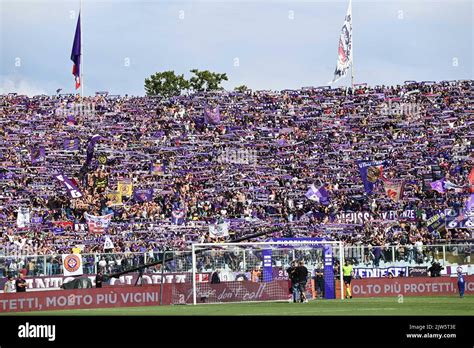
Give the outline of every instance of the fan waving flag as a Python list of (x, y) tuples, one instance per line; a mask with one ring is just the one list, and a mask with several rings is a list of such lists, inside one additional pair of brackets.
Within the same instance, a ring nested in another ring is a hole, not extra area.
[(316, 188), (314, 184), (312, 184), (306, 193), (305, 196), (309, 199), (317, 202), (322, 204), (323, 205), (329, 205), (329, 195), (324, 185), (319, 188)]
[(346, 75), (348, 70), (352, 63), (352, 6), (350, 1), (341, 33), (339, 41), (338, 54), (338, 58), (333, 80), (329, 83), (333, 83)]
[(446, 192), (445, 183), (444, 179), (441, 179), (430, 183), (431, 188), (436, 191), (442, 194)]
[(204, 108), (204, 119), (206, 124), (219, 124), (221, 120), (221, 118), (219, 106), (215, 107), (217, 108), (212, 109), (208, 106)]
[(75, 86), (77, 90), (80, 86), (81, 84), (80, 77), (80, 73), (81, 51), (81, 29), (80, 12), (79, 14), (76, 29), (74, 39), (71, 55), (71, 59), (74, 63), (72, 73), (74, 75), (75, 79)]
[(385, 181), (384, 182), (384, 188), (386, 193), (389, 198), (396, 202), (400, 201), (403, 197), (404, 183), (404, 181), (391, 181), (387, 180)]
[(384, 166), (389, 165), (389, 161), (385, 160), (379, 160), (377, 161), (358, 161), (357, 164), (359, 168), (360, 174), (363, 182), (364, 188), (367, 194), (372, 194), (374, 189), (375, 184), (379, 179), (383, 177), (382, 173), (383, 173)]
[(109, 214), (102, 216), (96, 216), (90, 215), (87, 213), (85, 213), (84, 216), (87, 222), (88, 228), (90, 233), (97, 234), (101, 234), (105, 232), (105, 231), (108, 227), (113, 216), (113, 214)]

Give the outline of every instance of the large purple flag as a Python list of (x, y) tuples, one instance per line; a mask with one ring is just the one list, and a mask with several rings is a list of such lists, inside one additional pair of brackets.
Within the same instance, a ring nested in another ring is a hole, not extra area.
[(80, 12), (79, 14), (76, 29), (74, 39), (71, 55), (71, 59), (74, 63), (72, 73), (74, 75), (75, 79), (75, 86), (77, 90), (79, 88), (81, 83), (80, 78), (80, 73), (81, 51), (81, 29)]

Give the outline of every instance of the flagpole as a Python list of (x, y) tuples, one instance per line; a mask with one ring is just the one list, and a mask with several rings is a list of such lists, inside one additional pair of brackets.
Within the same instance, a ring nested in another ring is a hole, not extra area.
[(83, 29), (82, 22), (82, 0), (80, 0), (80, 13), (79, 11), (80, 19), (80, 26), (81, 30), (80, 41), (81, 52), (80, 53), (80, 73), (81, 93), (81, 102), (84, 95), (84, 89), (83, 70), (83, 66), (84, 68), (83, 61), (83, 45), (82, 40), (83, 42), (82, 36), (83, 38), (83, 32), (82, 27)]
[(351, 10), (350, 8), (351, 18), (351, 77), (352, 93), (354, 93), (354, 71), (353, 52), (353, 32), (352, 28), (353, 24), (352, 2), (352, 0), (350, 0), (350, 4)]

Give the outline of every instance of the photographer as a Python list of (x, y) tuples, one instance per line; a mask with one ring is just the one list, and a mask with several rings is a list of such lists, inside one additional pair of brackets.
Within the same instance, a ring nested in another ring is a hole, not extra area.
[(442, 267), (438, 261), (434, 261), (432, 264), (432, 265), (428, 270), (430, 273), (431, 277), (440, 277), (441, 275), (441, 270), (445, 269)]
[(298, 289), (298, 277), (296, 263), (295, 261), (292, 261), (290, 267), (286, 270), (288, 275), (288, 279), (290, 280), (291, 285), (290, 289), (290, 293), (292, 294), (293, 303), (297, 303)]
[(303, 303), (307, 303), (308, 301), (306, 297), (305, 291), (307, 282), (308, 272), (307, 268), (304, 266), (304, 262), (305, 261), (301, 260), (296, 268), (297, 280), (297, 284), (298, 290), (300, 294), (300, 302)]

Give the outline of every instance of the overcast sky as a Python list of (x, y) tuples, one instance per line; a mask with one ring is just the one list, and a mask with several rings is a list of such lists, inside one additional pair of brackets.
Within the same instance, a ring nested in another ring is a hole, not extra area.
[[(156, 71), (172, 70), (189, 77), (189, 70), (195, 68), (227, 73), (229, 80), (223, 84), (227, 90), (243, 84), (251, 88), (277, 90), (326, 85), (332, 78), (336, 62), (338, 41), (349, 0), (314, 0), (298, 1), (262, 0), (258, 1), (226, 0), (176, 1), (82, 0), (83, 67), (85, 92), (88, 96), (98, 91), (108, 91), (112, 94), (144, 95), (144, 79)], [(445, 0), (437, 1), (415, 0), (377, 1), (353, 0), (353, 25), (354, 69), (356, 83), (381, 84), (400, 84), (407, 80), (435, 80), (474, 79), (474, 6), (472, 0)], [(80, 0), (0, 0), (0, 93), (17, 92), (32, 95), (44, 93), (53, 95), (58, 87), (65, 93), (74, 92), (74, 84), (70, 56)], [(348, 77), (337, 82), (335, 86), (351, 84)]]

